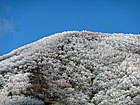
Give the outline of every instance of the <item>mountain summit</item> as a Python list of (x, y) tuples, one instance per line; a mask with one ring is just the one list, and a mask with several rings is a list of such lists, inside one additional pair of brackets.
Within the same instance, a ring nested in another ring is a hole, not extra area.
[(6, 55), (0, 57), (0, 105), (140, 105), (140, 36), (131, 34), (110, 34), (106, 33), (86, 32), (71, 31), (57, 34), (44, 38), (36, 42), (27, 45), (17, 49)]

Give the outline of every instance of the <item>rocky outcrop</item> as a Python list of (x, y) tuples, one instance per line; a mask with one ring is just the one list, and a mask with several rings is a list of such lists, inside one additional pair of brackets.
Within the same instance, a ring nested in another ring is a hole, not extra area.
[(140, 105), (140, 36), (131, 34), (111, 34), (105, 33), (85, 32), (71, 31), (57, 34), (42, 39), (38, 41), (15, 50), (8, 54), (0, 57), (0, 105)]

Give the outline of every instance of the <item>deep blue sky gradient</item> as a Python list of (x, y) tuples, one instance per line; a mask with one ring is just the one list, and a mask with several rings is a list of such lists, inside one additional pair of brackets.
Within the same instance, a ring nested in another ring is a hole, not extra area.
[(79, 31), (84, 30), (97, 32), (114, 33), (127, 33), (140, 34), (140, 0), (0, 0), (0, 56), (8, 53), (14, 49), (30, 43), (47, 36), (57, 33), (70, 30), (71, 31), (75, 30)]

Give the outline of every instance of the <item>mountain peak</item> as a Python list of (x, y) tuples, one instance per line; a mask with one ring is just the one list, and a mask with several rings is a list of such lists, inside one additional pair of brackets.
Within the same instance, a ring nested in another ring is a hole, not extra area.
[(6, 55), (0, 57), (0, 105), (21, 105), (25, 104), (32, 105), (126, 105), (131, 104), (136, 105), (140, 104), (140, 39), (140, 35), (127, 34), (119, 33), (121, 34), (113, 33), (115, 34), (81, 31), (83, 32), (75, 31), (69, 31), (67, 32), (59, 33), (42, 39), (36, 42), (29, 44), (17, 49)]

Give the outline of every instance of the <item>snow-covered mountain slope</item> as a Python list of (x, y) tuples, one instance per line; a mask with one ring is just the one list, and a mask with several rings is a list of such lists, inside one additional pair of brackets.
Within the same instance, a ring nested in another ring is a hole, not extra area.
[(85, 32), (71, 31), (57, 34), (42, 39), (38, 41), (15, 50), (8, 54), (0, 57), (0, 105), (140, 105), (140, 35), (124, 34), (110, 34), (90, 32)]

